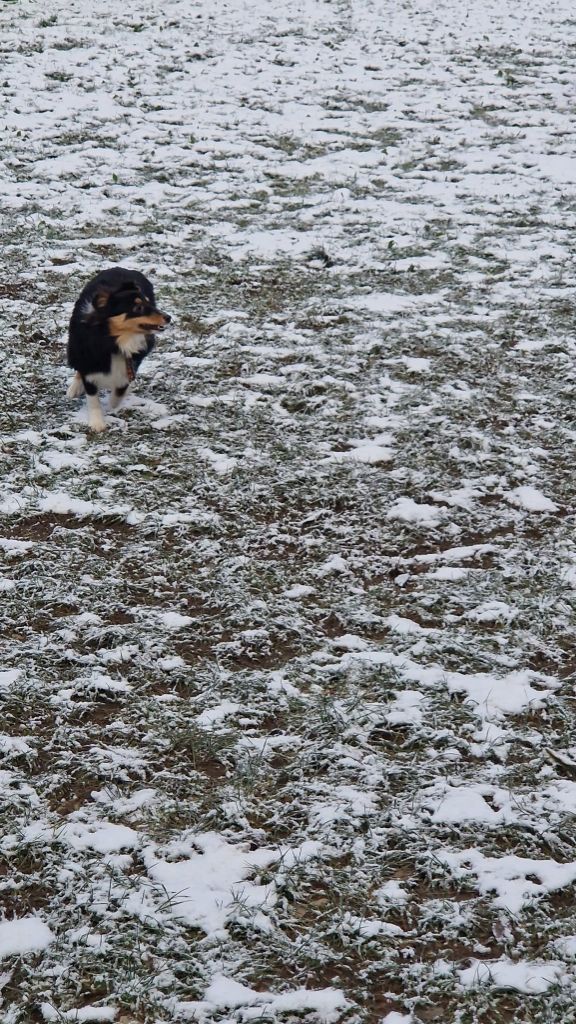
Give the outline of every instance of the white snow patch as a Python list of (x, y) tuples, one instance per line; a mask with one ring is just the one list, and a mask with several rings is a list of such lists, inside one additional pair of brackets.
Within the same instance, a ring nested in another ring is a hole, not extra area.
[(24, 554), (30, 550), (33, 546), (33, 541), (22, 541), (5, 538), (0, 538), (0, 548), (9, 558)]
[(31, 915), (29, 916), (0, 922), (0, 957), (4, 957), (42, 951), (54, 941), (56, 937), (50, 928), (37, 916)]
[(466, 618), (478, 622), (510, 622), (517, 616), (517, 611), (505, 602), (498, 600), (487, 600), (466, 613)]
[(420, 705), (424, 699), (424, 695), (420, 691), (408, 690), (397, 692), (396, 699), (390, 704), (389, 709), (386, 714), (386, 723), (393, 725), (402, 725), (406, 724), (419, 725), (422, 720), (422, 711)]
[(412, 309), (416, 306), (431, 302), (433, 298), (441, 298), (441, 292), (434, 295), (402, 295), (384, 292), (372, 292), (348, 298), (346, 302), (347, 306), (362, 309), (372, 313), (383, 315), (391, 315)]
[(10, 686), (18, 680), (22, 674), (20, 670), (16, 669), (4, 670), (0, 671), (0, 688), (5, 688)]
[(47, 464), (47, 469), (56, 471), (61, 469), (74, 468), (79, 468), (86, 465), (86, 461), (78, 456), (68, 453), (56, 450), (48, 450), (41, 453), (41, 464)]
[(387, 518), (393, 520), (399, 520), (424, 526), (435, 527), (439, 525), (443, 512), (443, 510), (437, 506), (423, 503), (418, 503), (412, 499), (407, 497), (400, 497), (386, 514)]
[[(205, 992), (203, 1000), (194, 1002), (179, 1002), (177, 1005), (178, 1013), (189, 1019), (210, 1018), (215, 1009), (236, 1009), (240, 1007), (258, 1007), (257, 1019), (280, 1013), (314, 1013), (317, 1020), (325, 1024), (332, 1024), (338, 1020), (349, 1004), (342, 991), (335, 989), (299, 989), (278, 994), (268, 991), (257, 991), (222, 974), (217, 974)], [(245, 1021), (253, 1018), (254, 1013), (244, 1017)]]
[(218, 525), (220, 522), (220, 517), (215, 513), (209, 513), (198, 510), (193, 512), (176, 512), (163, 514), (160, 518), (162, 525), (168, 527), (191, 524), (201, 526), (207, 526)]
[[(276, 899), (273, 885), (257, 883), (258, 872), (276, 863), (290, 853), (297, 857), (299, 850), (265, 849), (251, 850), (247, 844), (231, 844), (215, 833), (209, 832), (194, 835), (165, 847), (166, 856), (177, 854), (180, 859), (176, 861), (160, 856), (156, 847), (148, 847), (142, 852), (150, 877), (164, 887), (172, 899), (171, 912), (175, 917), (203, 930), (209, 935), (222, 934), (238, 902), (244, 907), (259, 908), (273, 905)], [(301, 847), (301, 854), (304, 858), (308, 852)], [(316, 848), (308, 854), (315, 856)]]
[(337, 554), (334, 554), (326, 560), (327, 561), (316, 570), (316, 575), (321, 577), (337, 573), (344, 573), (348, 571), (347, 561), (341, 556)]
[(555, 945), (557, 949), (563, 956), (572, 957), (576, 957), (576, 935), (568, 935), (556, 940)]
[(340, 636), (335, 637), (331, 640), (331, 644), (336, 648), (351, 651), (360, 651), (368, 649), (371, 645), (361, 637), (355, 634), (344, 634)]
[[(552, 690), (560, 685), (559, 680), (549, 677), (538, 676), (529, 670), (520, 670), (499, 676), (488, 673), (462, 673), (446, 670), (435, 664), (423, 666), (401, 655), (386, 650), (372, 650), (365, 652), (352, 652), (342, 656), (341, 664), (344, 669), (356, 660), (365, 661), (372, 664), (385, 664), (394, 668), (407, 679), (428, 688), (444, 686), (451, 692), (461, 692), (466, 694), (466, 701), (473, 705), (481, 718), (492, 720), (506, 714), (519, 713), (530, 705), (538, 706), (545, 702), (549, 694), (530, 685), (537, 680), (540, 685)], [(332, 666), (327, 666), (326, 671), (332, 671)]]
[(408, 370), (409, 372), (418, 373), (425, 373), (430, 371), (431, 361), (429, 358), (417, 357), (403, 356), (402, 361)]
[(69, 820), (63, 825), (54, 827), (48, 826), (42, 822), (36, 822), (29, 825), (24, 829), (24, 836), (27, 842), (56, 840), (66, 844), (76, 850), (86, 850), (90, 849), (103, 854), (115, 853), (121, 850), (138, 848), (141, 844), (137, 832), (126, 826), (106, 821), (101, 821), (89, 824)]
[(66, 1010), (57, 1009), (50, 1004), (44, 1002), (41, 1006), (42, 1015), (47, 1022), (76, 1022), (76, 1024), (84, 1024), (84, 1022), (110, 1022), (116, 1020), (118, 1011), (116, 1008), (107, 1006), (87, 1006)]
[(273, 387), (286, 385), (286, 377), (263, 372), (254, 374), (249, 377), (240, 378), (241, 383), (257, 387)]
[(516, 488), (505, 495), (508, 501), (515, 505), (528, 511), (537, 512), (551, 512), (558, 511), (558, 505), (533, 486), (525, 485)]
[(364, 941), (369, 940), (379, 935), (396, 936), (404, 934), (404, 930), (399, 926), (378, 919), (362, 917), (345, 910), (341, 918), (340, 927), (346, 932), (353, 935), (357, 941)]
[(432, 820), (438, 822), (455, 823), (473, 821), (494, 825), (502, 821), (502, 814), (493, 810), (478, 791), (470, 787), (460, 787), (458, 788), (449, 788), (433, 812)]
[(39, 511), (50, 512), (63, 515), (70, 514), (81, 516), (125, 516), (130, 512), (130, 507), (125, 505), (111, 506), (105, 506), (93, 501), (87, 501), (73, 497), (63, 491), (45, 492), (38, 502)]
[(25, 738), (21, 736), (11, 736), (4, 734), (0, 734), (0, 752), (8, 755), (12, 754), (19, 755), (32, 753), (33, 749), (27, 741), (32, 737)]
[(186, 663), (182, 657), (178, 655), (174, 655), (159, 659), (156, 664), (162, 671), (169, 672), (178, 670), (186, 667)]
[(255, 751), (262, 757), (273, 754), (275, 750), (283, 748), (296, 748), (302, 746), (303, 742), (302, 737), (296, 735), (284, 733), (273, 734), (275, 735), (253, 736), (245, 736), (238, 740), (238, 747)]
[(197, 724), (205, 728), (209, 727), (238, 712), (247, 710), (243, 705), (229, 701), (225, 701), (220, 704), (204, 711), (195, 718)]
[(482, 985), (489, 985), (495, 988), (515, 990), (527, 994), (536, 994), (545, 992), (551, 985), (560, 983), (567, 984), (570, 979), (563, 964), (556, 962), (523, 961), (515, 962), (506, 957), (499, 960), (487, 961), (474, 960), (468, 968), (457, 971), (461, 985), (467, 988)]
[(315, 592), (315, 588), (311, 586), (302, 584), (295, 584), (283, 592), (282, 596), (292, 599), (297, 599), (309, 596)]
[(460, 546), (426, 554), (419, 554), (412, 557), (414, 558), (405, 558), (401, 560), (403, 565), (408, 565), (412, 563), (423, 564), (431, 564), (437, 561), (452, 562), (457, 562), (474, 558), (479, 555), (493, 552), (496, 550), (494, 545), (487, 543), (474, 545)]
[(395, 453), (391, 448), (376, 444), (364, 444), (359, 445), (348, 451), (342, 452), (333, 452), (330, 456), (330, 461), (337, 462), (351, 461), (374, 465), (391, 461)]
[(358, 787), (349, 785), (334, 786), (329, 798), (311, 803), (309, 811), (310, 822), (317, 826), (326, 825), (347, 820), (351, 817), (359, 817), (370, 816), (378, 812), (378, 802), (374, 793), (362, 790)]
[(396, 614), (391, 614), (385, 620), (391, 631), (403, 635), (419, 635), (431, 632), (431, 630), (423, 627), (413, 620), (409, 618), (400, 616)]
[(516, 855), (489, 858), (473, 847), (457, 852), (437, 851), (438, 858), (450, 869), (456, 878), (463, 879), (475, 874), (477, 888), (482, 895), (495, 895), (494, 906), (516, 914), (536, 897), (553, 892), (572, 884), (576, 879), (576, 861), (561, 864), (551, 859), (524, 858)]
[(80, 686), (88, 690), (92, 690), (111, 693), (128, 693), (132, 690), (132, 686), (124, 679), (116, 679), (100, 673), (96, 673), (88, 679), (82, 679), (77, 681)]
[(189, 625), (193, 621), (193, 617), (174, 612), (166, 612), (160, 614), (159, 618), (161, 623), (168, 629), (177, 630)]
[(238, 458), (231, 457), (218, 453), (207, 447), (198, 448), (198, 455), (210, 463), (212, 469), (219, 475), (223, 475), (232, 471), (238, 465)]
[(440, 567), (428, 573), (428, 579), (434, 579), (446, 582), (454, 582), (463, 579), (469, 574), (470, 570), (467, 568), (452, 566), (443, 566), (445, 567)]
[(407, 902), (409, 898), (408, 894), (400, 883), (395, 880), (390, 880), (380, 887), (375, 894), (378, 902), (381, 905), (387, 906), (391, 904), (403, 904)]

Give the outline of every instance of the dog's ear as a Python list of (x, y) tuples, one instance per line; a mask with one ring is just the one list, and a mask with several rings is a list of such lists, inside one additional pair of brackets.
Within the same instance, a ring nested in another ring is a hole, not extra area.
[(92, 300), (93, 305), (96, 310), (102, 310), (106, 305), (111, 294), (106, 290), (100, 288), (95, 294)]

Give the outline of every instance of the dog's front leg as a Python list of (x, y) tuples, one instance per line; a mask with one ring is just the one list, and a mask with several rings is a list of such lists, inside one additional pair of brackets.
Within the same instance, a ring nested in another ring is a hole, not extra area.
[(109, 404), (109, 407), (112, 411), (120, 406), (124, 398), (130, 384), (125, 385), (120, 387), (115, 387), (112, 391)]
[(95, 432), (100, 432), (106, 430), (106, 425), (98, 392), (97, 386), (92, 382), (83, 377), (83, 382), (87, 397), (88, 419), (88, 424), (90, 429)]

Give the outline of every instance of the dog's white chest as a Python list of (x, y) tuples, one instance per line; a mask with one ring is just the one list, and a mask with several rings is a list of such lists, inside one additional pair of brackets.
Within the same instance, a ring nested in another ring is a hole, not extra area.
[(129, 380), (126, 362), (126, 358), (122, 355), (112, 355), (110, 374), (100, 373), (87, 374), (86, 378), (100, 389), (114, 390), (116, 388), (122, 388), (128, 386)]
[(116, 341), (118, 347), (125, 356), (130, 357), (146, 349), (146, 340), (144, 334), (140, 333), (136, 333), (134, 334), (128, 334), (117, 338)]

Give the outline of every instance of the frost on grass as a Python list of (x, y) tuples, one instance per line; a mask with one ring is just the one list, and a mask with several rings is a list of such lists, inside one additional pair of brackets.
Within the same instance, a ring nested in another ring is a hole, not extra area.
[[(569, 1020), (574, 1006), (576, 735), (573, 698), (575, 565), (573, 444), (573, 56), (576, 34), (572, 3), (560, 0), (544, 13), (535, 1), (333, 4), (144, 3), (136, 9), (54, 0), (46, 14), (24, 0), (2, 7), (2, 364), (0, 532), (0, 991), (6, 1024), (43, 1020), (351, 1022), (355, 1024)], [(67, 402), (63, 346), (70, 309), (83, 281), (116, 262), (148, 272), (174, 322), (105, 435), (88, 436), (83, 402)]]

